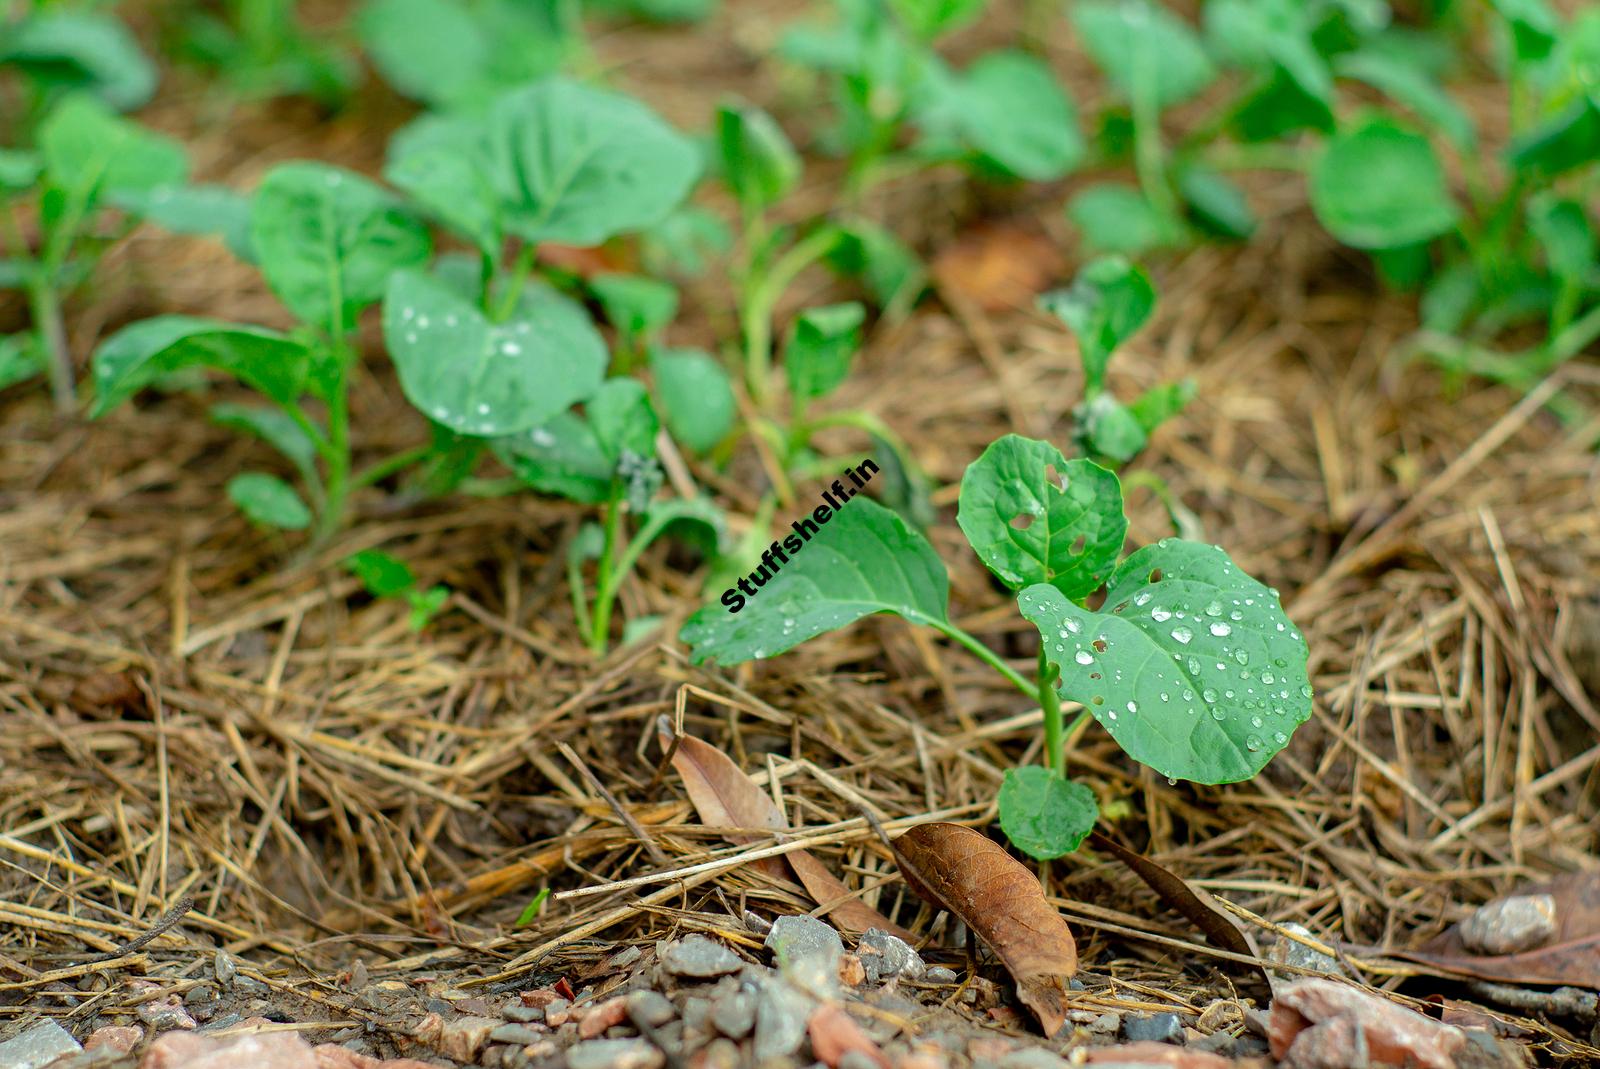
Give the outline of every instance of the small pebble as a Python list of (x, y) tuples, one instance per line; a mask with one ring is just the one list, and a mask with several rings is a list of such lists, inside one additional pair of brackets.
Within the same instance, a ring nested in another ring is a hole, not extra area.
[(915, 950), (902, 939), (874, 927), (861, 936), (857, 949), (869, 981), (876, 983), (895, 978), (917, 979), (925, 974), (927, 967)]
[(923, 980), (929, 984), (944, 985), (955, 984), (958, 980), (958, 975), (954, 970), (944, 966), (931, 966), (926, 969), (923, 975)]
[(522, 1005), (520, 1001), (507, 1004), (501, 1011), (503, 1018), (509, 1021), (517, 1023), (529, 1023), (542, 1021), (544, 1017), (544, 1009), (540, 1007), (533, 1007)]
[(1152, 1015), (1140, 1014), (1127, 1016), (1123, 1022), (1123, 1035), (1130, 1041), (1181, 1042), (1183, 1035), (1180, 1019), (1176, 1013), (1160, 1013)]
[(1036, 1048), (1029, 1048), (1012, 1052), (1004, 1056), (999, 1064), (999, 1069), (1068, 1069), (1070, 1063), (1051, 1052)]
[(643, 1039), (595, 1039), (582, 1042), (570, 1048), (567, 1053), (567, 1069), (660, 1069), (666, 1063), (663, 1053)]
[(661, 993), (651, 990), (640, 990), (627, 996), (627, 1006), (630, 1016), (652, 1027), (660, 1027), (673, 1019), (676, 1015), (675, 1009), (670, 1001)]
[(1511, 896), (1479, 907), (1459, 927), (1459, 934), (1467, 948), (1482, 954), (1497, 955), (1512, 954), (1542, 946), (1557, 932), (1555, 897), (1549, 894)]
[(1086, 1026), (1089, 1032), (1115, 1036), (1119, 1031), (1122, 1024), (1121, 1016), (1118, 1012), (1109, 1011), (1099, 1015)]
[(732, 1039), (743, 1039), (754, 1027), (756, 1015), (756, 998), (748, 992), (739, 991), (716, 1001), (711, 1012), (711, 1021), (718, 1031)]
[(712, 978), (738, 971), (743, 965), (742, 960), (724, 945), (704, 935), (696, 933), (666, 944), (657, 951), (663, 968), (672, 975), (693, 978)]
[(837, 1065), (837, 1069), (881, 1069), (881, 1065), (873, 1056), (862, 1050), (849, 1050), (840, 1055)]
[(70, 1034), (53, 1020), (46, 1020), (32, 1026), (13, 1038), (0, 1044), (0, 1065), (8, 1069), (40, 1069), (61, 1056), (78, 1052), (80, 1047)]
[(491, 1030), (488, 1037), (490, 1042), (522, 1045), (526, 1046), (540, 1041), (543, 1037), (542, 1033), (521, 1024), (505, 1024)]
[(765, 940), (765, 945), (774, 952), (775, 959), (781, 966), (815, 962), (831, 973), (837, 974), (837, 964), (844, 952), (843, 943), (838, 933), (832, 926), (807, 915), (777, 917)]

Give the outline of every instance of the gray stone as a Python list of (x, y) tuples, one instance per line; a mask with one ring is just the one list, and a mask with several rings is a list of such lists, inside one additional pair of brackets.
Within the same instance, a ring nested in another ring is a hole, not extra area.
[(0, 1069), (39, 1069), (57, 1058), (80, 1051), (80, 1046), (70, 1034), (53, 1020), (45, 1020), (29, 1028), (13, 1038), (0, 1044)]
[(927, 967), (915, 950), (902, 939), (876, 928), (871, 928), (860, 937), (857, 951), (869, 981), (876, 983), (895, 978), (918, 979), (926, 973)]
[[(1266, 952), (1265, 957), (1269, 960), (1321, 973), (1337, 975), (1346, 975), (1344, 968), (1336, 958), (1292, 939), (1281, 937)], [(1297, 923), (1289, 922), (1281, 925), (1286, 931), (1321, 942), (1309, 929)], [(1287, 978), (1292, 981), (1304, 978), (1296, 974), (1290, 974)]]
[(530, 1028), (523, 1024), (505, 1024), (492, 1029), (487, 1037), (490, 1042), (523, 1045), (528, 1045), (538, 1042), (545, 1037), (543, 1033)]
[(806, 1035), (806, 1026), (814, 1001), (778, 979), (762, 984), (757, 994), (754, 1045), (755, 1060), (760, 1062), (770, 1058), (786, 1058), (798, 1050)]
[(777, 917), (765, 940), (765, 945), (773, 950), (775, 959), (782, 967), (807, 962), (815, 962), (835, 974), (844, 952), (843, 943), (838, 933), (832, 926), (807, 915)]
[(1089, 1032), (1115, 1036), (1121, 1028), (1122, 1022), (1121, 1015), (1113, 1011), (1109, 1011), (1099, 1015), (1086, 1026)]
[(717, 977), (738, 971), (743, 965), (742, 960), (724, 945), (704, 935), (696, 933), (669, 943), (657, 950), (662, 965), (668, 973), (678, 976), (703, 979)]
[(754, 1026), (756, 1014), (756, 997), (750, 992), (736, 991), (714, 1002), (711, 1014), (711, 1021), (718, 1031), (732, 1039), (741, 1039), (748, 1035)]
[(1516, 953), (1542, 946), (1557, 932), (1555, 898), (1549, 894), (1513, 896), (1489, 903), (1477, 909), (1459, 925), (1459, 934), (1468, 949), (1487, 955), (1503, 955)]
[(1180, 1019), (1176, 1013), (1159, 1013), (1130, 1015), (1123, 1020), (1123, 1034), (1129, 1041), (1181, 1042), (1183, 1035)]
[(630, 1017), (651, 1027), (659, 1027), (672, 1020), (677, 1015), (673, 1004), (663, 995), (653, 990), (640, 990), (627, 995), (627, 1008)]
[(597, 1039), (580, 1042), (568, 1050), (566, 1058), (567, 1069), (660, 1069), (665, 1063), (665, 1055), (644, 1039)]
[(926, 968), (923, 975), (923, 980), (929, 984), (947, 985), (956, 983), (959, 979), (956, 971), (944, 966), (932, 966)]
[(711, 1024), (712, 1000), (702, 997), (696, 996), (688, 999), (684, 1002), (682, 1010), (682, 1022), (686, 1031), (703, 1035), (711, 1033), (713, 1029)]
[(1008, 1053), (999, 1061), (999, 1069), (1068, 1069), (1070, 1063), (1049, 1051), (1036, 1048), (1029, 1048)]
[(515, 1000), (502, 1007), (501, 1014), (505, 1020), (517, 1023), (529, 1023), (542, 1021), (544, 1017), (544, 1008), (526, 1006)]
[(842, 1055), (837, 1064), (837, 1069), (881, 1069), (879, 1062), (868, 1053), (858, 1050), (849, 1050)]
[(213, 974), (219, 983), (226, 987), (232, 986), (237, 976), (237, 966), (234, 960), (226, 951), (219, 947), (215, 951), (213, 957)]

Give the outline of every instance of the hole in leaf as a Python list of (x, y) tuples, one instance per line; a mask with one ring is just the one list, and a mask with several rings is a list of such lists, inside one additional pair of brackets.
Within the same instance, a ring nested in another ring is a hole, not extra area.
[(1097, 680), (1102, 678), (1102, 674), (1098, 672), (1090, 673), (1090, 678)]
[(1156, 568), (1149, 573), (1148, 582), (1153, 583), (1161, 581), (1163, 574), (1161, 568)]
[(1081, 534), (1069, 545), (1069, 553), (1074, 556), (1083, 554), (1086, 546), (1086, 535)]
[(1026, 530), (1030, 528), (1035, 521), (1035, 516), (1025, 513), (1019, 513), (1009, 521), (1009, 526), (1017, 530)]
[(1113, 610), (1114, 613), (1121, 613), (1129, 606), (1129, 602), (1125, 600), (1117, 605)]
[(1045, 472), (1047, 480), (1061, 490), (1066, 491), (1068, 484), (1068, 480), (1065, 474), (1061, 472), (1052, 464), (1048, 464)]
[(1102, 653), (1106, 652), (1107, 644), (1103, 639), (1096, 639), (1091, 643), (1096, 652)]

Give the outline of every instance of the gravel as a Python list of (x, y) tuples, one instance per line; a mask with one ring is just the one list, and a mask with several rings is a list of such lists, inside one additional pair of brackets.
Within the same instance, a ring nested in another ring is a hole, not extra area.
[(676, 976), (701, 979), (709, 979), (735, 972), (743, 967), (743, 961), (726, 946), (702, 934), (691, 934), (680, 940), (669, 942), (658, 950), (659, 959), (665, 971)]

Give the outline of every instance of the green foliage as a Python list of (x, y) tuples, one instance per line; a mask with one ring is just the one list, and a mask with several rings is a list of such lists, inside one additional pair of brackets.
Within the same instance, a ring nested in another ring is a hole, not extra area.
[(344, 565), (361, 583), (364, 589), (375, 598), (403, 600), (409, 607), (407, 622), (409, 629), (416, 633), (424, 629), (447, 603), (450, 593), (448, 586), (436, 585), (425, 589), (421, 587), (410, 567), (402, 560), (380, 550), (363, 550), (346, 559)]
[(737, 416), (736, 403), (730, 380), (725, 369), (707, 354), (699, 350), (658, 348), (651, 351), (649, 362), (664, 420), (674, 439), (695, 453), (707, 453), (731, 433)]
[(784, 362), (791, 392), (797, 405), (803, 406), (834, 391), (848, 375), (850, 363), (860, 345), (865, 309), (857, 301), (805, 310), (796, 318), (785, 351)]
[(1311, 202), (1319, 220), (1336, 237), (1355, 248), (1390, 249), (1432, 239), (1454, 227), (1458, 212), (1446, 186), (1442, 167), (1427, 140), (1385, 117), (1372, 116), (1331, 138), (1313, 170), (1310, 181)]
[(293, 487), (276, 477), (268, 474), (250, 472), (234, 476), (227, 483), (226, 492), (235, 505), (252, 521), (264, 527), (294, 531), (306, 529), (312, 523), (312, 514)]
[(1006, 770), (997, 799), (1001, 826), (1010, 841), (1028, 855), (1043, 860), (1059, 857), (1075, 851), (1094, 826), (1099, 816), (1099, 807), (1092, 791), (1081, 783), (1067, 779), (1051, 770), (1036, 766), (1026, 766)]
[(0, 38), (0, 68), (13, 67), (28, 79), (36, 111), (42, 111), (64, 94), (83, 90), (109, 107), (123, 112), (135, 109), (150, 101), (157, 84), (157, 71), (128, 30), (113, 16), (94, 12), (41, 6), (16, 22), (4, 26)]
[(718, 109), (716, 120), (717, 143), (723, 178), (747, 215), (762, 212), (779, 202), (795, 188), (801, 175), (802, 162), (783, 130), (769, 114), (755, 107), (725, 105)]
[(485, 103), (500, 92), (554, 72), (576, 46), (575, 28), (563, 24), (559, 5), (508, 0), (369, 0), (356, 17), (356, 30), (378, 72), (399, 92), (437, 108), (465, 108)]
[(1080, 0), (1070, 7), (1070, 18), (1086, 50), (1114, 88), (1127, 100), (1148, 99), (1160, 109), (1193, 97), (1215, 78), (1215, 68), (1194, 31), (1183, 21), (1152, 0)]

